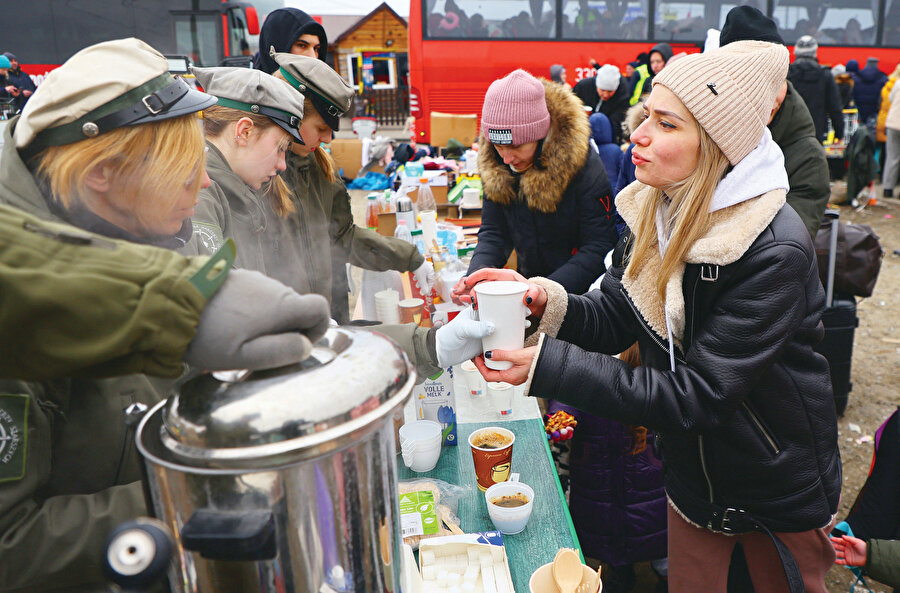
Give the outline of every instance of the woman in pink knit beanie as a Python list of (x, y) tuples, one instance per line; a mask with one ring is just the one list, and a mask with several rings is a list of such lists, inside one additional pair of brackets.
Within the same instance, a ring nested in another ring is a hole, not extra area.
[(580, 102), (568, 88), (534, 77), (523, 70), (517, 70), (492, 83), (485, 96), (482, 114), (478, 165), (483, 185), (484, 202), (478, 243), (469, 268), (469, 274), (484, 267), (503, 267), (514, 248), (517, 255), (518, 271), (527, 276), (547, 276), (573, 292), (582, 293), (605, 270), (603, 259), (616, 243), (610, 183), (598, 154), (589, 147), (590, 128)]
[[(567, 294), (558, 283), (532, 277), (525, 301), (540, 324), (530, 344), (522, 350), (484, 352), (486, 358), (514, 362), (508, 371), (491, 371), (479, 356), (475, 361), (486, 380), (525, 384), (525, 394), (555, 399), (603, 417), (656, 430), (662, 447), (668, 509), (668, 591), (726, 593), (730, 559), (736, 543), (742, 544), (755, 591), (826, 593), (825, 574), (835, 557), (826, 534), (838, 507), (841, 483), (836, 417), (827, 360), (812, 349), (823, 337), (821, 318), (825, 300), (810, 236), (796, 212), (784, 203), (788, 185), (782, 154), (765, 125), (789, 65), (785, 46), (757, 41), (739, 41), (707, 53), (690, 55), (670, 63), (654, 79), (652, 92), (645, 103), (646, 119), (631, 135), (637, 180), (617, 194), (617, 209), (629, 227), (599, 288), (584, 295)], [(638, 340), (642, 364), (634, 369), (612, 356)], [(518, 277), (510, 271), (484, 270), (467, 279), (467, 287), (487, 279)]]

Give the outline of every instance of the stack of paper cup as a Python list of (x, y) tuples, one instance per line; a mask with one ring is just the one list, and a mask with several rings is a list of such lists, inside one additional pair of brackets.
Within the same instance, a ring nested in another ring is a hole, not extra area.
[(374, 294), (376, 313), (376, 319), (387, 324), (396, 324), (400, 322), (399, 307), (399, 293), (392, 289), (386, 289)]

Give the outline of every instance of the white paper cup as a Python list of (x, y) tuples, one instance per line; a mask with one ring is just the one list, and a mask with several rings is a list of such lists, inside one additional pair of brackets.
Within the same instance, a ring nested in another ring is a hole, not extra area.
[[(493, 322), (495, 329), (494, 333), (482, 339), (483, 351), (495, 350), (518, 350), (524, 348), (525, 323), (528, 311), (523, 299), (529, 285), (522, 282), (510, 281), (491, 281), (476, 284), (474, 290), (476, 294), (479, 320)], [(486, 367), (495, 370), (506, 370), (512, 367), (512, 363), (508, 361), (497, 361), (485, 359)]]
[(514, 385), (504, 382), (487, 382), (487, 389), (492, 408), (502, 418), (508, 418), (512, 413), (512, 405), (514, 393)]
[(402, 425), (399, 430), (401, 451), (404, 463), (411, 470), (417, 472), (427, 472), (435, 467), (439, 459), (441, 450), (442, 431), (440, 423), (428, 420), (419, 420)]
[[(511, 480), (495, 484), (485, 491), (485, 498), (490, 518), (495, 527), (505, 535), (517, 534), (523, 531), (527, 525), (532, 512), (535, 493), (531, 487), (521, 482)], [(503, 507), (493, 503), (505, 496), (515, 498), (523, 498), (528, 501), (523, 505), (515, 507)]]

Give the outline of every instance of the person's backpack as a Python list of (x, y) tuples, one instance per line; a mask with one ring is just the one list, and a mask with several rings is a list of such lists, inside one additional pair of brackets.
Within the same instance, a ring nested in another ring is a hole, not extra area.
[(878, 177), (878, 165), (874, 158), (875, 150), (875, 136), (866, 126), (860, 126), (851, 137), (845, 152), (845, 158), (847, 162), (847, 200), (852, 202), (863, 188)]

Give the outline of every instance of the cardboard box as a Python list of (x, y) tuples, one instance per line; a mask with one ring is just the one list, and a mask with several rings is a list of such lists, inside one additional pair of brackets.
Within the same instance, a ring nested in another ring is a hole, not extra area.
[[(358, 139), (336, 139), (332, 140), (330, 145), (331, 155), (335, 162), (338, 170), (343, 170), (343, 176), (349, 179), (354, 179), (363, 165), (362, 160), (362, 140)], [(372, 171), (383, 173), (384, 169), (377, 165)]]
[(331, 155), (335, 162), (338, 170), (343, 170), (343, 176), (353, 180), (357, 173), (362, 166), (361, 160), (362, 148), (362, 141), (358, 139), (333, 139), (330, 145)]
[(450, 114), (438, 112), (430, 112), (431, 121), (430, 140), (431, 146), (446, 147), (450, 138), (454, 138), (468, 148), (478, 139), (478, 119), (477, 114)]

